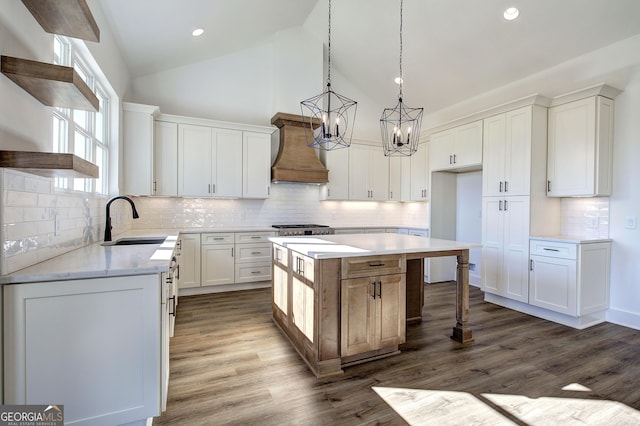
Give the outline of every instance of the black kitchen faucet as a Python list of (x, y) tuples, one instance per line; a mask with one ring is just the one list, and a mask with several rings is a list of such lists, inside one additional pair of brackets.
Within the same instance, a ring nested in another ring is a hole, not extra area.
[(125, 196), (117, 196), (112, 198), (107, 202), (106, 207), (106, 220), (104, 238), (105, 243), (112, 240), (111, 230), (112, 228), (111, 224), (110, 211), (110, 206), (115, 200), (119, 199), (123, 199), (129, 202), (132, 208), (133, 219), (139, 218), (139, 216), (134, 203), (129, 197)]

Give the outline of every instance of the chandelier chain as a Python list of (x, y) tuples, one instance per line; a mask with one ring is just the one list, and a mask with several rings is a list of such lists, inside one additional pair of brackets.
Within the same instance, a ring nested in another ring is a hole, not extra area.
[(403, 46), (403, 0), (401, 0), (400, 3), (400, 47), (399, 66), (400, 70), (399, 97), (402, 98), (403, 78), (402, 60)]
[(328, 65), (327, 84), (331, 84), (331, 0), (329, 0), (328, 5), (328, 15), (329, 13), (328, 20)]

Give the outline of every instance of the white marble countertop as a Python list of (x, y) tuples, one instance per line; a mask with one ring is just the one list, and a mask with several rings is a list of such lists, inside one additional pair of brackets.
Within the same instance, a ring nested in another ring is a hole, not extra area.
[(155, 274), (167, 271), (178, 236), (178, 231), (148, 230), (138, 230), (120, 234), (114, 237), (114, 241), (124, 238), (165, 237), (164, 243), (157, 244), (111, 246), (103, 246), (100, 242), (89, 245), (28, 267), (7, 275), (0, 276), (0, 284), (13, 284), (35, 282), (40, 282), (120, 276)]
[(478, 248), (483, 246), (477, 243), (471, 243), (391, 233), (392, 234), (354, 234), (322, 235), (307, 237), (269, 237), (270, 241), (315, 259), (324, 259), (391, 254), (395, 254)]
[(531, 236), (529, 240), (536, 240), (569, 243), (582, 244), (593, 243), (610, 242), (613, 240), (609, 238), (592, 238), (576, 236), (558, 235), (552, 236)]

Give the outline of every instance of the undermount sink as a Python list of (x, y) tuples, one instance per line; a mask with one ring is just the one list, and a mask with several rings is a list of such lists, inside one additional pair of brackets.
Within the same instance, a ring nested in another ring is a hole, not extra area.
[(165, 237), (156, 237), (146, 238), (143, 237), (139, 238), (122, 238), (115, 241), (105, 242), (100, 245), (107, 246), (135, 245), (161, 244), (165, 241)]

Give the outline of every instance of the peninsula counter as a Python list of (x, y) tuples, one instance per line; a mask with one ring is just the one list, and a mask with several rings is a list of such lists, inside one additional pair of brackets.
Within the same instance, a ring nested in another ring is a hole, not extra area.
[(468, 325), (468, 275), (469, 249), (482, 246), (478, 244), (398, 234), (343, 234), (300, 237), (270, 237), (273, 247), (273, 275), (272, 298), (273, 319), (318, 378), (343, 373), (343, 367), (400, 353), (398, 346), (406, 341), (406, 323), (421, 322), (424, 299), (424, 257), (457, 256), (457, 288), (456, 321), (451, 338), (462, 343), (473, 342), (472, 332)]

